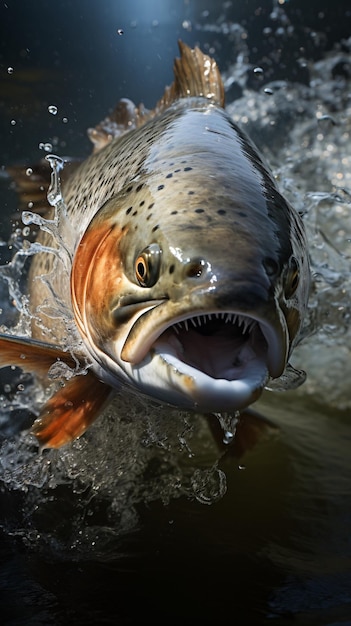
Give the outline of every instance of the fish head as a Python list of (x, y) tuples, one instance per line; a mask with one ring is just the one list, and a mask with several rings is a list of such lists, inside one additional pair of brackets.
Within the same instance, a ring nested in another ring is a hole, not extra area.
[(94, 362), (97, 375), (113, 387), (119, 387), (122, 380), (148, 396), (173, 405), (207, 412), (234, 411), (243, 409), (258, 399), (268, 381), (282, 375), (299, 332), (307, 300), (308, 263), (306, 259), (302, 227), (298, 219), (275, 189), (271, 200), (264, 199), (268, 208), (260, 223), (251, 206), (245, 208), (242, 190), (233, 195), (232, 186), (218, 190), (218, 179), (212, 182), (199, 164), (195, 178), (180, 178), (177, 192), (158, 175), (153, 179), (148, 176), (132, 181), (97, 212), (76, 250), (71, 279), (72, 301), (78, 327)]

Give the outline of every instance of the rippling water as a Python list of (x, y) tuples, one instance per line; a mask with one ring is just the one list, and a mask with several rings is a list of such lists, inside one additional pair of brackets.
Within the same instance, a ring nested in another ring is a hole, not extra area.
[[(129, 17), (120, 36), (121, 20), (116, 17), (113, 37), (123, 39), (122, 49), (132, 65), (132, 41), (150, 41), (155, 50), (154, 66), (157, 73), (157, 53), (170, 66), (169, 38), (201, 43), (215, 52), (223, 63), (230, 113), (255, 141), (273, 168), (282, 191), (304, 216), (310, 240), (314, 285), (304, 337), (291, 363), (308, 371), (307, 381), (299, 390), (284, 392), (267, 391), (256, 407), (271, 423), (267, 428), (256, 422), (237, 435), (237, 446), (221, 445), (215, 424), (195, 415), (163, 409), (122, 393), (82, 438), (62, 450), (41, 452), (26, 431), (42, 398), (29, 379), (9, 370), (2, 372), (0, 484), (1, 565), (0, 570), (1, 616), (3, 624), (133, 624), (147, 618), (157, 623), (324, 624), (351, 624), (351, 459), (351, 391), (350, 265), (351, 251), (351, 40), (344, 39), (328, 47), (319, 31), (301, 27), (296, 15), (278, 2), (259, 5), (250, 17), (229, 20), (233, 12), (227, 4), (219, 15), (195, 4), (194, 14), (185, 8), (175, 25), (164, 24), (161, 9), (155, 9), (146, 22)], [(90, 150), (80, 135), (83, 128), (96, 122), (106, 111), (95, 112), (97, 104), (93, 89), (96, 67), (88, 82), (82, 68), (84, 100), (70, 109), (74, 91), (69, 73), (50, 84), (45, 73), (12, 83), (18, 69), (8, 54), (5, 59), (7, 94), (2, 110), (11, 130), (4, 138), (6, 164), (41, 157), (50, 143), (58, 153)], [(25, 307), (20, 266), (6, 266), (0, 286), (3, 325), (9, 328), (19, 320), (10, 299)], [(15, 211), (16, 203), (5, 175), (0, 181), (7, 215)], [(2, 263), (10, 260), (8, 220), (3, 221)], [(63, 73), (64, 53), (57, 47), (52, 75)], [(117, 97), (109, 89), (107, 107), (113, 105), (116, 98), (128, 95), (119, 84)], [(252, 24), (264, 42), (262, 49), (253, 41)], [(112, 19), (111, 4), (106, 2), (105, 18)], [(18, 87), (27, 89), (27, 108), (23, 106), (23, 92)], [(95, 117), (87, 121), (90, 99)], [(37, 65), (47, 68), (43, 51)], [(28, 113), (33, 114), (36, 124), (28, 123)], [(59, 32), (68, 33), (60, 22)]]

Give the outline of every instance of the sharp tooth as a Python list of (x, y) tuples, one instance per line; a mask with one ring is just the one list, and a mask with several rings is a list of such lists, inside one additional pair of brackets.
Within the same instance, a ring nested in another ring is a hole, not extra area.
[(194, 327), (198, 327), (197, 326), (196, 322), (194, 318), (191, 318), (191, 321)]
[(197, 318), (198, 325), (201, 326), (201, 318), (199, 315)]
[(212, 319), (212, 314), (207, 314), (207, 317), (209, 321)]
[(188, 330), (188, 320), (184, 320), (184, 325), (187, 332)]
[[(177, 335), (178, 333), (179, 335), (179, 331), (177, 327), (175, 326), (173, 326), (173, 328)], [(180, 324), (177, 325), (180, 326)]]

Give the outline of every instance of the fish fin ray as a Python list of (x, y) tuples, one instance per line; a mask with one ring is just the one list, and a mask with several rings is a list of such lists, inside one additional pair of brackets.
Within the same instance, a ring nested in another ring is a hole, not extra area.
[(102, 149), (112, 140), (140, 126), (148, 119), (150, 113), (141, 103), (138, 108), (130, 99), (122, 98), (117, 104), (112, 113), (105, 118), (93, 128), (89, 128), (87, 132), (88, 136), (94, 147), (93, 152), (95, 153)]
[(32, 427), (32, 431), (42, 446), (50, 448), (58, 448), (81, 436), (98, 416), (111, 394), (111, 388), (97, 378), (92, 372), (88, 371), (84, 374), (73, 377), (57, 392), (52, 396), (44, 406), (39, 417), (35, 421)]
[(174, 82), (166, 88), (162, 97), (158, 102), (153, 110), (146, 109), (142, 103), (138, 106), (128, 99), (121, 99), (112, 113), (99, 123), (96, 127), (88, 129), (88, 135), (94, 146), (94, 152), (99, 151), (115, 138), (129, 131), (139, 127), (169, 107), (172, 103), (181, 98), (192, 97), (204, 97), (209, 101), (224, 108), (225, 102), (224, 87), (220, 72), (214, 59), (203, 53), (197, 46), (193, 49), (179, 39), (180, 58), (176, 58), (174, 62)]
[(15, 336), (10, 336), (0, 333), (0, 368), (8, 366), (15, 366), (20, 368), (26, 372), (35, 373), (40, 376), (46, 375), (51, 366), (58, 361), (62, 361), (71, 367), (77, 367), (77, 361), (73, 358), (71, 354), (63, 351), (59, 348), (41, 341), (34, 340), (34, 339)]
[(174, 70), (175, 80), (173, 84), (174, 93), (173, 98), (202, 96), (220, 106), (224, 107), (225, 103), (224, 87), (220, 72), (214, 59), (203, 53), (197, 46), (193, 49), (180, 40), (178, 41), (181, 57), (175, 59), (174, 66)]

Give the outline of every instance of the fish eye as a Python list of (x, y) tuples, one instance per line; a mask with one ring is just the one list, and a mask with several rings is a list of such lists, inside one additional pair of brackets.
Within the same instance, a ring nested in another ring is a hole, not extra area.
[(288, 299), (294, 294), (298, 286), (300, 277), (299, 266), (297, 261), (295, 257), (291, 257), (288, 268), (287, 273), (287, 277), (285, 289), (285, 295)]
[(158, 244), (150, 244), (139, 254), (135, 261), (135, 276), (140, 286), (145, 287), (151, 287), (156, 283), (159, 276), (161, 257), (161, 250)]

